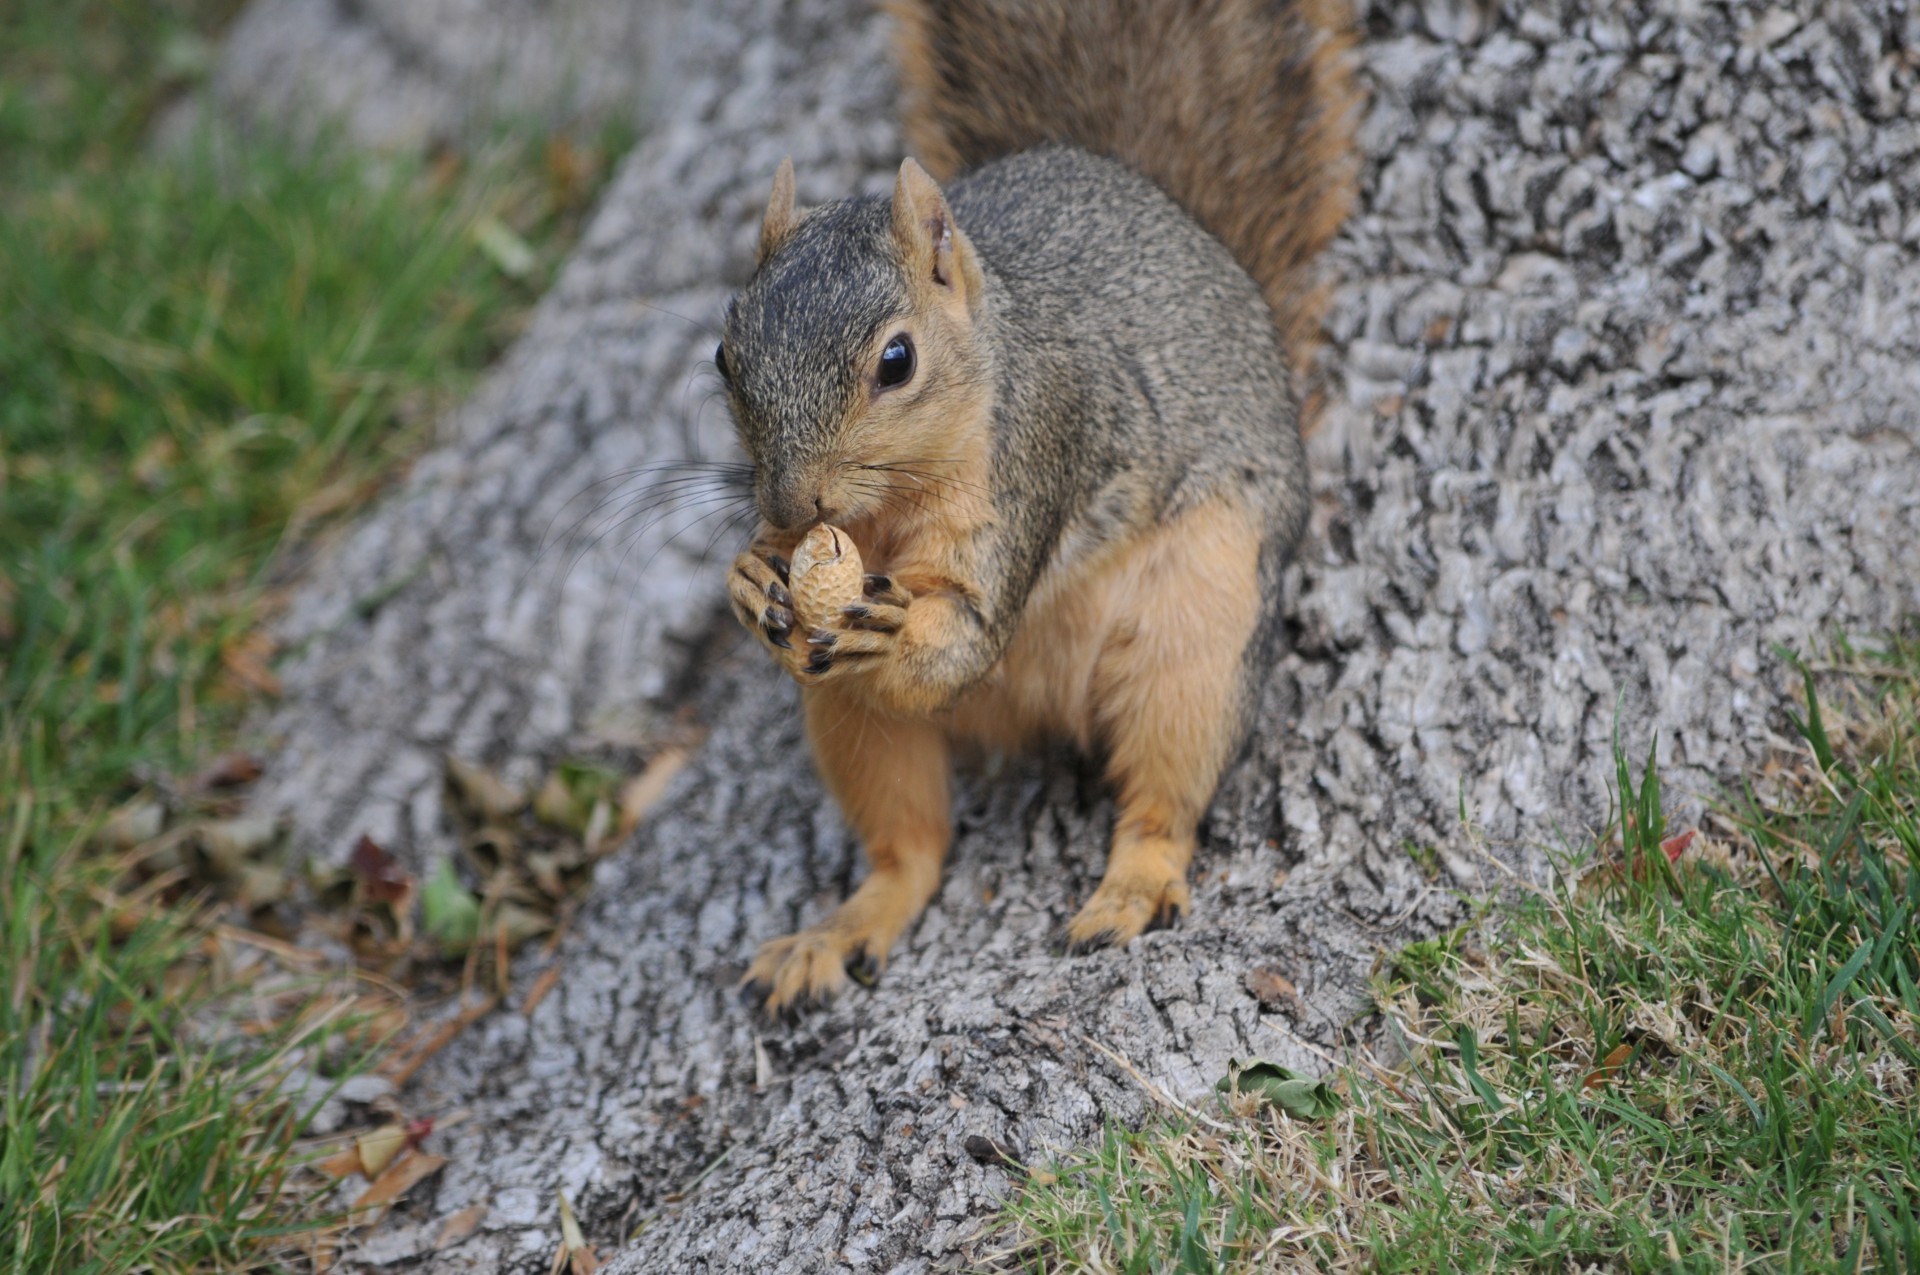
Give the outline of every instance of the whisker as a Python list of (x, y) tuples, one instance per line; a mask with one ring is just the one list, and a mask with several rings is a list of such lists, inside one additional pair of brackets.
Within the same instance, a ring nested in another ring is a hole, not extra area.
[[(724, 505), (714, 509), (681, 527), (653, 550), (641, 564), (636, 574), (643, 577), (659, 554), (676, 542), (685, 533), (711, 518), (717, 517), (727, 512), (729, 506)], [(623, 554), (615, 572), (624, 570), (626, 558), (631, 551), (634, 542), (630, 542), (627, 552)], [(750, 505), (746, 510), (736, 511), (733, 517), (753, 511)]]
[(894, 462), (885, 464), (860, 464), (859, 468), (871, 471), (898, 475), (919, 481), (951, 487), (983, 496), (988, 494), (986, 487), (976, 483), (942, 474), (932, 473), (910, 467), (912, 462)]
[[(655, 513), (653, 506), (643, 507), (602, 528), (569, 562), (566, 573), (569, 577), (587, 554), (612, 535), (624, 533), (622, 557), (615, 568), (617, 572), (634, 546), (655, 526), (676, 514), (717, 505), (722, 510), (736, 502), (751, 499), (735, 493), (722, 493), (673, 504)], [(622, 533), (622, 529), (640, 517), (646, 520), (630, 532)]]
[[(594, 480), (568, 498), (549, 520), (542, 533), (534, 559), (535, 563), (553, 546), (552, 535), (554, 526), (575, 502), (610, 483), (624, 482), (640, 475), (668, 471), (690, 471), (728, 482), (750, 482), (753, 472), (753, 466), (736, 462), (713, 462), (677, 460), (639, 466), (617, 471)], [(565, 541), (578, 531), (580, 525), (608, 503), (620, 499), (620, 492), (593, 505), (571, 524), (560, 540)]]
[(733, 493), (745, 495), (732, 483), (704, 475), (689, 475), (649, 483), (637, 492), (623, 490), (601, 500), (572, 524), (561, 543), (575, 543), (581, 527), (602, 510), (614, 505), (619, 507), (587, 535), (585, 548), (589, 548), (627, 513), (637, 507), (643, 509), (655, 507), (663, 497), (669, 505), (706, 494)]
[(645, 308), (679, 320), (712, 337), (717, 341), (723, 338), (724, 334), (704, 323), (661, 306), (654, 302), (636, 298), (638, 304)]
[(920, 498), (931, 498), (951, 507), (959, 507), (959, 503), (947, 494), (921, 486), (910, 487), (902, 484), (861, 480), (851, 480), (848, 485), (854, 489), (891, 495), (917, 504)]

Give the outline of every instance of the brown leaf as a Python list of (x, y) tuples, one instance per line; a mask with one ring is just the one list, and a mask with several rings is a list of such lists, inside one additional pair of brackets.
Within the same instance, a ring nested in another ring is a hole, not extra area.
[(619, 793), (620, 817), (618, 827), (619, 838), (624, 840), (666, 792), (671, 782), (685, 766), (691, 755), (690, 749), (675, 744), (655, 754), (640, 773), (623, 784)]
[(339, 1179), (365, 1172), (357, 1145), (351, 1145), (345, 1149), (318, 1162), (314, 1167), (334, 1178)]
[(349, 862), (359, 881), (365, 898), (372, 901), (403, 903), (409, 898), (414, 880), (392, 857), (369, 836), (363, 835), (352, 850)]
[(443, 1250), (463, 1241), (475, 1232), (489, 1211), (489, 1206), (481, 1202), (447, 1216), (433, 1244), (436, 1251)]
[(446, 769), (449, 780), (468, 806), (487, 821), (501, 820), (526, 806), (526, 795), (488, 769), (450, 754), (446, 758)]
[(240, 787), (253, 783), (262, 774), (262, 765), (258, 759), (244, 752), (229, 752), (219, 757), (190, 781), (190, 786), (201, 791)]
[[(415, 1151), (407, 1153), (393, 1162), (353, 1204), (350, 1211), (355, 1215), (384, 1209), (421, 1181), (439, 1171), (447, 1162), (446, 1158)], [(378, 1219), (374, 1217), (356, 1218), (357, 1223), (368, 1224)]]
[(530, 939), (546, 933), (554, 928), (555, 921), (551, 915), (507, 901), (500, 906), (488, 928), (501, 938), (507, 948), (515, 948)]
[(547, 778), (534, 800), (534, 811), (537, 818), (549, 826), (565, 831), (578, 833), (584, 826), (585, 814), (581, 811), (572, 791), (561, 774), (557, 770)]
[(1590, 1090), (1604, 1086), (1624, 1065), (1633, 1054), (1633, 1046), (1622, 1043), (1609, 1052), (1598, 1068), (1587, 1076), (1582, 1087)]
[(245, 689), (275, 697), (282, 694), (282, 683), (267, 665), (275, 653), (276, 644), (268, 634), (257, 631), (221, 649), (221, 662), (227, 673)]
[(1245, 978), (1246, 989), (1266, 1008), (1297, 1007), (1301, 1001), (1297, 987), (1277, 969), (1269, 966), (1256, 968), (1248, 972)]
[(1682, 854), (1691, 844), (1696, 836), (1696, 830), (1690, 829), (1661, 841), (1661, 848), (1670, 863), (1677, 863)]

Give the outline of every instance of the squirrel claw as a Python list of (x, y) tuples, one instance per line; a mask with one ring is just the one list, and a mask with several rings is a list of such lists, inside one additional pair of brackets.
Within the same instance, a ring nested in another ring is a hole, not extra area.
[(896, 607), (905, 607), (910, 600), (910, 595), (888, 575), (871, 573), (863, 576), (863, 594), (869, 602)]
[(880, 970), (879, 962), (863, 947), (850, 956), (845, 964), (846, 973), (856, 982), (865, 987), (871, 988), (877, 984)]
[(1067, 947), (1067, 954), (1071, 956), (1083, 956), (1113, 945), (1119, 937), (1117, 931), (1108, 928), (1069, 943)]

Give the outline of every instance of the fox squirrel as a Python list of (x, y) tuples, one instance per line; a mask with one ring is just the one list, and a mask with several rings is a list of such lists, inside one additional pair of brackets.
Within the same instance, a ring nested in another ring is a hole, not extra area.
[[(763, 221), (756, 274), (729, 306), (716, 363), (749, 459), (761, 525), (728, 577), (733, 609), (802, 687), (806, 729), (820, 775), (864, 843), (870, 874), (823, 923), (763, 946), (742, 983), (772, 1013), (830, 999), (851, 976), (868, 981), (935, 892), (950, 841), (949, 760), (957, 744), (1010, 748), (1062, 737), (1102, 751), (1119, 806), (1104, 880), (1067, 927), (1073, 950), (1124, 943), (1185, 913), (1197, 826), (1243, 733), (1275, 627), (1280, 572), (1306, 521), (1308, 497), (1292, 358), (1316, 330), (1320, 297), (1309, 267), (1348, 212), (1356, 179), (1350, 137), (1355, 98), (1330, 0), (893, 0), (910, 147), (891, 194), (796, 209), (792, 162), (781, 165)], [(865, 563), (864, 594), (821, 628), (796, 627), (788, 559), (803, 534), (825, 522), (849, 536)]]

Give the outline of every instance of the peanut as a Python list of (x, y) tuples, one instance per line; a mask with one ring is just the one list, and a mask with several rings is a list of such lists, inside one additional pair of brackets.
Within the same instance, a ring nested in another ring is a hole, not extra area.
[(848, 533), (822, 523), (810, 530), (792, 553), (789, 576), (796, 616), (804, 627), (817, 628), (830, 626), (843, 608), (858, 603), (863, 595), (863, 564), (858, 550)]

